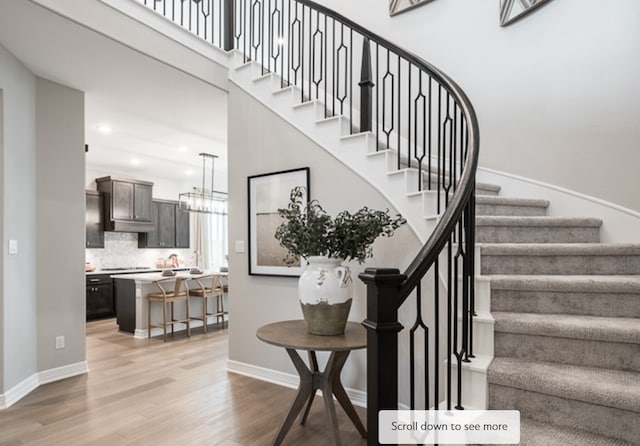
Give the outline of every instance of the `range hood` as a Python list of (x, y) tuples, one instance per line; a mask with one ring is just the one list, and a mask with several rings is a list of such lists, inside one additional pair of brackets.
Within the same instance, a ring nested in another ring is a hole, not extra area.
[(140, 233), (152, 232), (155, 228), (153, 222), (130, 221), (118, 220), (113, 220), (109, 221), (105, 221), (105, 231), (119, 232)]
[(104, 193), (104, 231), (131, 232), (139, 233), (150, 232), (154, 230), (152, 198), (152, 189), (153, 183), (145, 181), (111, 177), (110, 176), (95, 179), (98, 191)]

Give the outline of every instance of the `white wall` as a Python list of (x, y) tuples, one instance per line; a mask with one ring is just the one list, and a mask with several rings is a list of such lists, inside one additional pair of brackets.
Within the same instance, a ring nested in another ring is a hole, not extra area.
[(550, 2), (516, 23), (504, 28), (499, 26), (499, 1), (437, 0), (392, 18), (388, 16), (388, 2), (364, 0), (317, 0), (322, 4), (339, 12), (393, 42), (416, 53), (448, 74), (467, 92), (479, 116), (481, 135), (480, 165), (552, 184), (640, 211), (640, 177), (636, 172), (640, 159), (639, 141), (640, 97), (640, 29), (637, 19), (640, 15), (640, 2), (633, 0), (602, 1), (598, 0), (558, 0)]
[[(38, 78), (36, 82), (36, 138), (37, 228), (36, 237), (37, 243), (35, 264), (37, 273), (37, 298), (38, 370), (42, 371), (84, 362), (86, 354), (85, 315), (84, 236), (85, 232), (84, 159), (84, 93), (43, 79)], [(65, 349), (56, 349), (55, 336), (65, 336)]]
[[(260, 342), (254, 334), (261, 325), (275, 321), (302, 318), (297, 295), (297, 278), (249, 276), (247, 253), (233, 253), (236, 239), (247, 241), (247, 176), (309, 166), (310, 168), (311, 194), (333, 215), (343, 209), (354, 211), (363, 206), (382, 209), (389, 208), (389, 203), (368, 184), (321, 148), (237, 87), (231, 86), (229, 94), (229, 168), (232, 173), (229, 182), (229, 236), (230, 244), (229, 267), (229, 296), (230, 308), (229, 361), (291, 374), (296, 374), (284, 350)], [(404, 227), (391, 239), (381, 239), (374, 245), (374, 258), (363, 265), (352, 263), (356, 293), (350, 315), (350, 320), (361, 322), (365, 317), (365, 288), (357, 276), (366, 266), (395, 267), (404, 269), (419, 250), (419, 241), (408, 227)], [(356, 352), (349, 360), (343, 374), (345, 387), (365, 391), (365, 376), (366, 364), (364, 352)]]
[[(0, 44), (0, 87), (3, 91), (3, 129), (4, 139), (1, 168), (2, 218), (0, 222), (0, 232), (2, 236), (2, 267), (0, 271), (2, 287), (0, 298), (3, 318), (0, 335), (3, 352), (1, 367), (3, 380), (0, 384), (0, 395), (17, 386), (37, 371), (36, 275), (35, 270), (36, 248), (35, 240), (36, 236), (35, 127), (35, 77), (12, 55)], [(8, 255), (8, 239), (18, 240), (18, 254)]]

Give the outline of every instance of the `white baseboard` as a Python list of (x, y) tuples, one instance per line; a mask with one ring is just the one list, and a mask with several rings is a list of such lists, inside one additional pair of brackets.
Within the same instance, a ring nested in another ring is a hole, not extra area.
[(0, 394), (0, 410), (8, 408), (42, 385), (83, 374), (88, 373), (89, 369), (86, 361), (76, 363), (51, 369), (36, 373), (30, 376), (3, 394)]
[(87, 361), (82, 361), (80, 362), (71, 364), (43, 371), (38, 373), (38, 377), (39, 385), (41, 385), (84, 374), (88, 373), (89, 370)]
[[(254, 365), (236, 361), (227, 360), (227, 371), (252, 378), (289, 388), (297, 389), (299, 380), (297, 375), (282, 372)], [(361, 407), (366, 407), (366, 392), (354, 389), (344, 388), (353, 405)]]
[(25, 379), (21, 382), (10, 389), (5, 393), (0, 395), (0, 410), (8, 408), (34, 390), (39, 386), (38, 375), (34, 374)]

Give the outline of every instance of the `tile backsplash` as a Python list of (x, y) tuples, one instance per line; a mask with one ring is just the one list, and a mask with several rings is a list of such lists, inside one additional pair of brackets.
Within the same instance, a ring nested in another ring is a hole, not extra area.
[(105, 248), (100, 248), (86, 249), (86, 262), (89, 262), (98, 269), (120, 267), (148, 267), (155, 268), (156, 261), (161, 258), (168, 259), (169, 255), (173, 253), (177, 254), (179, 259), (183, 263), (185, 267), (189, 267), (193, 265), (195, 256), (193, 251), (189, 249), (177, 249), (173, 248), (163, 249), (138, 249), (138, 233), (110, 232), (105, 232), (104, 235)]

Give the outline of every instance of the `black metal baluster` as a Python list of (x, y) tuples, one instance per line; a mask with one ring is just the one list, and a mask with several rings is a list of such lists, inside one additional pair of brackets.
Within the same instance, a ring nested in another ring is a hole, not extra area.
[(337, 70), (338, 69), (336, 64), (339, 59), (336, 57), (337, 52), (336, 45), (336, 22), (334, 19), (332, 30), (332, 116), (336, 116), (336, 107), (337, 87), (337, 83), (338, 79)]
[(452, 379), (451, 368), (452, 364), (453, 338), (452, 328), (453, 324), (452, 317), (453, 309), (451, 280), (452, 268), (452, 259), (453, 259), (451, 234), (450, 233), (447, 245), (447, 410), (451, 410), (452, 384)]
[(301, 91), (301, 102), (305, 102), (304, 87), (304, 56), (305, 52), (304, 51), (304, 40), (305, 18), (305, 8), (303, 3), (302, 6), (302, 16), (300, 32), (301, 37), (300, 46), (300, 51), (301, 73), (300, 81)]
[[(394, 128), (394, 123), (395, 119), (394, 115), (395, 111), (394, 103), (395, 95), (395, 82), (393, 73), (390, 70), (390, 51), (386, 49), (387, 53), (386, 56), (387, 69), (385, 74), (382, 79), (382, 127), (383, 132), (386, 136), (386, 147), (390, 149), (390, 135)], [(390, 118), (387, 108), (387, 97), (390, 92), (390, 104), (389, 111), (391, 115)], [(399, 163), (399, 154), (398, 156), (398, 165)], [(389, 125), (386, 124), (388, 120)]]
[[(380, 143), (380, 131), (381, 125), (379, 108), (380, 110), (380, 90), (379, 83), (380, 85), (379, 70), (379, 49), (380, 45), (376, 42), (376, 89), (376, 142), (375, 140), (376, 151), (380, 150), (379, 149)], [(389, 147), (384, 147), (387, 149)]]
[[(401, 151), (401, 131), (402, 127), (401, 122), (402, 92), (402, 82), (401, 59), (398, 55), (397, 73), (398, 79), (398, 91), (397, 112), (398, 116), (397, 123), (397, 141), (398, 146), (397, 150), (400, 155)], [(411, 65), (412, 64), (408, 63), (408, 72), (412, 71), (411, 70)], [(410, 85), (410, 83), (407, 84)]]
[(470, 299), (469, 336), (469, 358), (474, 358), (473, 349), (473, 319), (476, 315), (475, 310), (475, 226), (476, 210), (475, 207), (476, 202), (475, 195), (475, 186), (470, 196), (468, 205), (469, 211), (469, 216), (467, 228), (468, 246), (467, 250), (469, 253), (469, 263), (468, 278), (471, 282), (469, 298)]
[[(408, 91), (407, 98), (408, 96), (407, 105), (407, 168), (411, 168), (411, 135), (412, 129), (411, 120), (411, 103), (412, 85), (413, 87), (412, 78), (412, 65), (409, 61), (408, 68), (408, 78), (407, 87)], [(398, 159), (397, 168), (400, 169), (401, 167), (401, 150), (399, 147), (398, 152)], [(400, 110), (399, 108), (399, 113), (401, 113)]]
[(323, 54), (324, 62), (324, 118), (326, 119), (328, 116), (328, 101), (327, 103), (328, 95), (328, 86), (327, 82), (328, 76), (328, 17), (325, 13), (324, 18), (324, 56)]
[[(418, 172), (418, 190), (423, 190), (423, 163), (425, 150), (424, 149), (426, 138), (426, 127), (424, 124), (426, 117), (426, 98), (423, 92), (423, 77), (421, 72), (418, 72), (418, 93), (414, 100), (414, 151), (413, 156), (416, 160)], [(422, 136), (422, 153), (419, 153), (420, 145), (420, 136)], [(420, 131), (422, 131), (422, 135), (420, 135)], [(421, 113), (420, 115), (420, 109), (422, 108)]]
[(428, 161), (428, 165), (427, 186), (428, 190), (432, 190), (432, 124), (432, 83), (433, 81), (430, 75), (428, 78), (428, 115), (426, 118), (428, 129), (427, 157)]
[(440, 315), (439, 304), (440, 300), (439, 289), (439, 261), (437, 257), (434, 262), (434, 339), (434, 365), (435, 363), (434, 372), (434, 406), (435, 410), (439, 410), (439, 382), (440, 376), (439, 372), (440, 366)]
[[(323, 66), (324, 62), (323, 58), (324, 48), (324, 34), (320, 28), (320, 20), (319, 13), (316, 13), (316, 29), (312, 36), (312, 51), (311, 55), (312, 59), (311, 70), (312, 76), (309, 77), (315, 86), (315, 97), (317, 101), (319, 98), (319, 93), (320, 85), (324, 79), (323, 72)], [(317, 63), (319, 58), (319, 64)]]
[(438, 171), (437, 176), (437, 213), (440, 214), (441, 210), (441, 194), (442, 196), (441, 181), (442, 169), (441, 160), (443, 148), (442, 147), (442, 138), (441, 125), (440, 125), (442, 118), (442, 87), (440, 84), (438, 87), (438, 105), (437, 130), (438, 128), (437, 147), (438, 152), (437, 159), (437, 167)]
[[(340, 45), (338, 48), (336, 57), (337, 59), (336, 74), (337, 78), (336, 82), (337, 88), (337, 95), (336, 97), (340, 105), (340, 109), (339, 113), (342, 114), (344, 113), (344, 102), (347, 97), (348, 88), (347, 81), (347, 75), (340, 70), (340, 66), (344, 66), (346, 70), (347, 62), (347, 48), (344, 44), (344, 26), (345, 25), (341, 24), (340, 37)], [(343, 74), (344, 78), (344, 84), (342, 83), (340, 74)], [(341, 54), (344, 54), (344, 60), (342, 60)]]
[[(469, 257), (471, 257), (467, 254), (473, 251), (469, 249), (469, 241), (470, 241), (468, 229), (470, 221), (470, 211), (467, 205), (462, 217), (463, 224), (460, 225), (461, 243), (461, 247), (464, 251), (463, 263), (462, 286), (462, 296), (463, 300), (462, 305), (462, 330), (464, 357), (462, 360), (467, 363), (471, 362), (468, 357), (469, 351)], [(464, 249), (462, 247), (464, 242)], [(464, 234), (464, 240), (462, 240)]]
[(363, 40), (361, 78), (359, 83), (360, 89), (360, 132), (367, 132), (372, 130), (372, 90), (374, 86), (372, 78), (371, 58), (370, 47), (370, 42), (368, 38), (364, 37)]
[(307, 94), (307, 100), (310, 101), (312, 100), (312, 85), (313, 69), (311, 64), (313, 56), (312, 53), (312, 22), (313, 24), (312, 14), (313, 12), (311, 8), (309, 8), (308, 33), (308, 47), (305, 54), (309, 55), (308, 56), (308, 60), (309, 68), (307, 77), (308, 77), (307, 83), (308, 87)]

